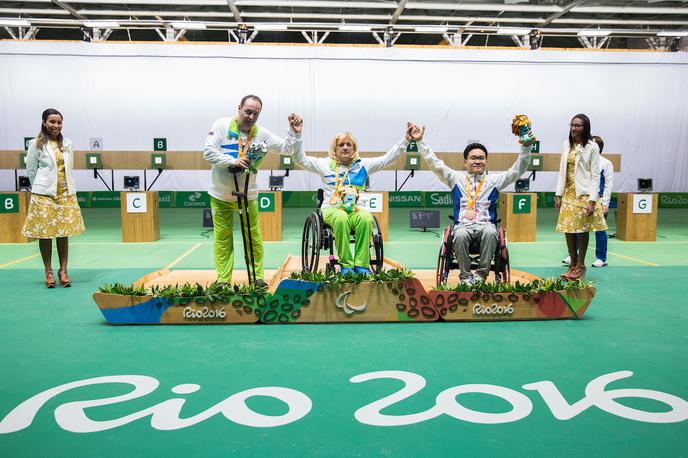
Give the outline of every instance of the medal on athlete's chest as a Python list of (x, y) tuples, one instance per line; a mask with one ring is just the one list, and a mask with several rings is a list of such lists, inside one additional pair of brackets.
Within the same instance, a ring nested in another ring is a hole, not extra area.
[(477, 185), (474, 193), (472, 193), (472, 184), (469, 175), (466, 175), (466, 180), (467, 208), (464, 214), (464, 218), (469, 221), (473, 221), (475, 219), (477, 212), (475, 208), (476, 202), (481, 189), (485, 180), (485, 175), (483, 175), (480, 181)]
[[(341, 188), (347, 184), (345, 183), (351, 169), (351, 165), (349, 165), (345, 172), (340, 172), (339, 166), (337, 166), (336, 174), (335, 176), (334, 191), (330, 199), (330, 204), (332, 205), (340, 203), (340, 192)], [(349, 185), (352, 183), (349, 177)]]

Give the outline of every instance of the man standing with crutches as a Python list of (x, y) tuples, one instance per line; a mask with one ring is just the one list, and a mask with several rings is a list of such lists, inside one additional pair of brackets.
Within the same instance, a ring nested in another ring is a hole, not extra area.
[[(242, 235), (242, 242), (244, 253), (244, 258), (247, 269), (248, 284), (256, 284), (257, 279), (256, 275), (255, 254), (253, 249), (252, 232), (245, 229), (251, 227), (250, 216), (247, 196), (250, 179), (250, 165), (249, 168), (243, 169), (232, 167), (229, 168), (233, 176), (235, 189), (231, 194), (237, 198), (238, 211), (240, 220), (240, 228)], [(243, 190), (240, 190), (237, 174), (243, 174), (245, 170), (247, 176), (245, 177)], [(263, 287), (263, 284), (257, 286)]]
[[(246, 95), (240, 102), (236, 116), (232, 118), (219, 118), (213, 125), (208, 133), (204, 149), (204, 159), (212, 164), (212, 182), (208, 192), (210, 196), (214, 227), (214, 260), (219, 282), (231, 283), (234, 260), (233, 233), (233, 215), (239, 208), (236, 193), (245, 194), (246, 203), (243, 208), (247, 210), (242, 235), (246, 241), (245, 247), (247, 266), (250, 280), (254, 280), (257, 287), (268, 287), (263, 278), (263, 251), (262, 236), (260, 232), (256, 185), (255, 180), (250, 180), (251, 174), (243, 171), (248, 168), (255, 169), (260, 163), (251, 163), (247, 154), (252, 143), (262, 144), (270, 152), (292, 155), (295, 142), (301, 141), (301, 117), (293, 113), (289, 115), (290, 128), (286, 138), (281, 138), (256, 124), (262, 108), (262, 102), (258, 96)], [(236, 184), (230, 167), (234, 170), (242, 170), (236, 174)], [(251, 267), (250, 252), (253, 252), (254, 268)]]

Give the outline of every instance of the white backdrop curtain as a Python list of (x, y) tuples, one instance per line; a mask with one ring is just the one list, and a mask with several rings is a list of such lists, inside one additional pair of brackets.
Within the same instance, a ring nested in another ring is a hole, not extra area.
[[(426, 140), (437, 151), (461, 151), (468, 141), (479, 140), (491, 151), (517, 151), (517, 144), (509, 129), (512, 115), (525, 112), (531, 118), (543, 152), (560, 152), (572, 115), (585, 112), (592, 120), (593, 133), (604, 137), (606, 153), (622, 153), (622, 170), (615, 175), (614, 191), (635, 191), (637, 177), (652, 177), (656, 191), (688, 191), (688, 53), (487, 50), (230, 45), (226, 44), (154, 44), (0, 41), (0, 150), (23, 149), (23, 138), (37, 135), (41, 112), (48, 107), (56, 107), (65, 115), (64, 134), (73, 140), (76, 149), (88, 149), (89, 137), (102, 137), (105, 150), (151, 150), (154, 137), (167, 137), (169, 150), (201, 151), (207, 131), (217, 117), (234, 115), (241, 95), (257, 93), (265, 102), (259, 124), (281, 135), (287, 127), (287, 115), (294, 110), (305, 118), (304, 143), (306, 151), (325, 151), (334, 133), (352, 131), (363, 151), (385, 151), (402, 136), (407, 119), (427, 126)], [(156, 183), (157, 190), (206, 190), (210, 174), (201, 171), (167, 171)], [(426, 171), (409, 180), (403, 190), (434, 190), (447, 189)], [(286, 181), (286, 190), (312, 189), (319, 185), (317, 178), (298, 171)], [(394, 172), (385, 171), (372, 178), (373, 189), (394, 190)], [(87, 170), (76, 174), (79, 190), (105, 189)], [(536, 191), (554, 190), (555, 173), (540, 173), (532, 187)], [(0, 172), (3, 190), (13, 189), (13, 171)], [(267, 172), (262, 172), (258, 182), (267, 188)], [(122, 188), (119, 172), (116, 187)], [(399, 184), (406, 175), (399, 172)]]

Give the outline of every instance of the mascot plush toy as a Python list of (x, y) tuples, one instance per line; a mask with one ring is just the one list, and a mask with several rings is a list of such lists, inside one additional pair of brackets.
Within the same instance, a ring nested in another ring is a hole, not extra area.
[(530, 145), (536, 142), (536, 139), (533, 135), (531, 129), (532, 123), (526, 115), (519, 114), (519, 115), (514, 116), (512, 123), (512, 133), (519, 138), (519, 143), (523, 145)]
[(358, 211), (356, 204), (358, 200), (359, 194), (358, 189), (352, 186), (343, 186), (338, 190), (339, 198), (340, 203), (339, 206), (348, 213)]

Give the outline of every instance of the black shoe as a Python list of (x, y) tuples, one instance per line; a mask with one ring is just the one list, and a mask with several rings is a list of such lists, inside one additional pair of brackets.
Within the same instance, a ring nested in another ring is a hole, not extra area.
[(255, 282), (255, 287), (261, 289), (268, 289), (268, 284), (262, 279), (257, 279)]

